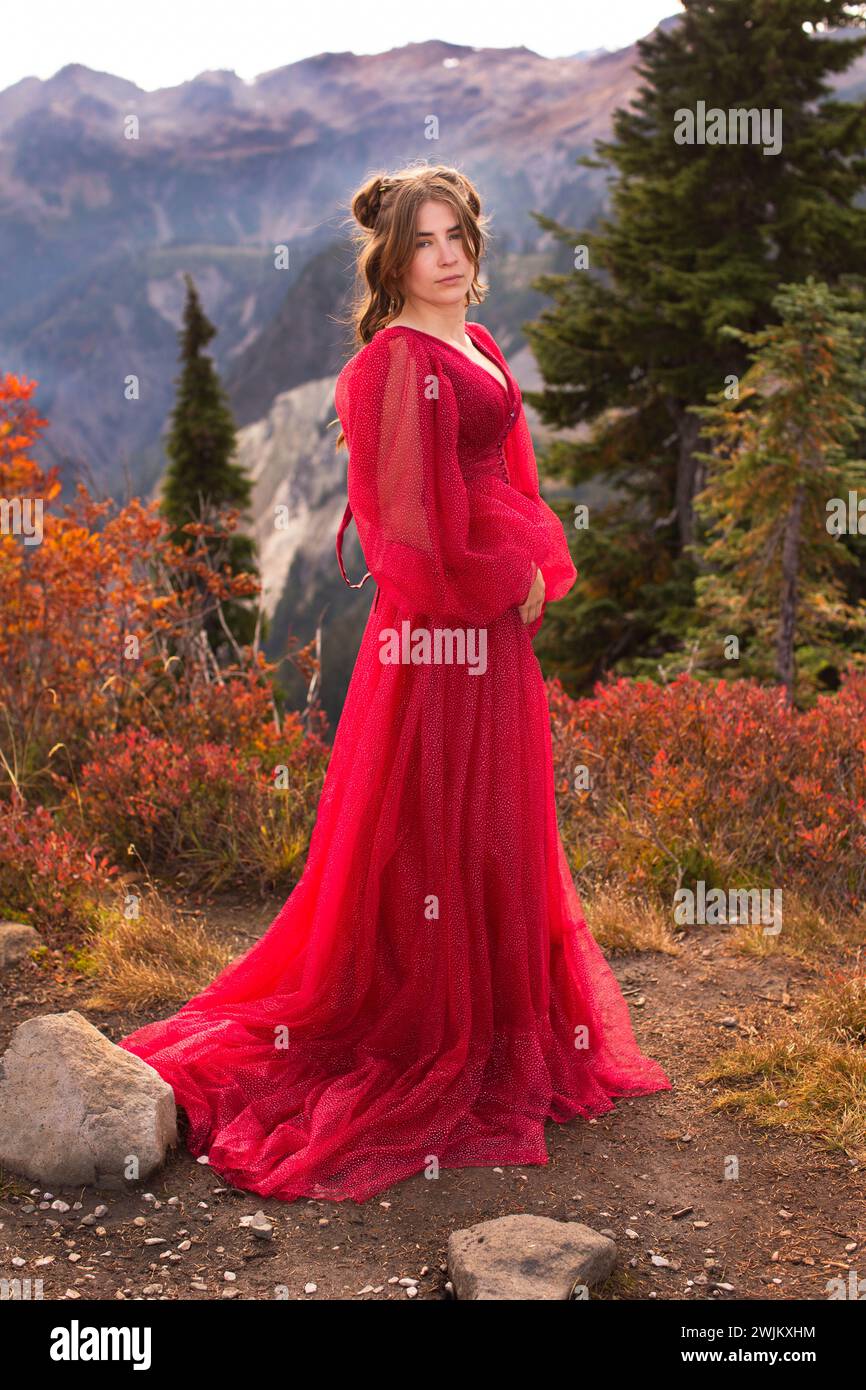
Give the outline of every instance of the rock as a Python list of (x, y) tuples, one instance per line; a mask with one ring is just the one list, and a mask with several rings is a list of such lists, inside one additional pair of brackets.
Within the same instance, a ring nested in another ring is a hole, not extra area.
[(249, 1222), (249, 1228), (255, 1236), (261, 1239), (269, 1239), (273, 1237), (273, 1225), (266, 1217), (264, 1212), (260, 1210), (256, 1212)]
[(450, 1234), (448, 1244), (448, 1269), (457, 1300), (568, 1300), (575, 1283), (590, 1286), (607, 1278), (615, 1264), (617, 1250), (614, 1242), (584, 1224), (522, 1214), (488, 1220)]
[(146, 1178), (163, 1163), (167, 1147), (177, 1143), (176, 1108), (172, 1088), (144, 1061), (112, 1043), (75, 1010), (62, 1014), (44, 1015), (26, 1020), (16, 1028), (8, 1048), (0, 1060), (0, 1164), (9, 1171), (55, 1185), (97, 1185), (122, 1188), (129, 1181), (123, 1176), (132, 1156), (138, 1161), (137, 1180)]
[(0, 970), (25, 959), (32, 948), (42, 945), (41, 938), (32, 926), (5, 921), (0, 923)]

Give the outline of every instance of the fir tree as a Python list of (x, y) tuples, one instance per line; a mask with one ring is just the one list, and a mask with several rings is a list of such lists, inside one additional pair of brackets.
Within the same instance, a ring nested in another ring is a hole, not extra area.
[[(776, 680), (785, 686), (789, 701), (814, 688), (821, 667), (833, 662), (844, 631), (866, 637), (866, 603), (848, 603), (843, 578), (855, 560), (844, 542), (852, 519), (866, 531), (866, 463), (849, 455), (862, 434), (866, 413), (860, 401), (866, 357), (866, 318), (861, 307), (813, 280), (782, 288), (773, 303), (781, 322), (757, 333), (731, 332), (748, 349), (752, 364), (734, 392), (720, 392), (714, 403), (695, 410), (714, 449), (698, 454), (707, 467), (707, 484), (696, 499), (697, 510), (708, 523), (698, 590), (695, 657), (704, 669)], [(723, 646), (736, 638), (735, 661), (723, 658)], [(858, 490), (862, 490), (863, 516), (858, 518)]]
[[(233, 460), (236, 450), (236, 426), (212, 358), (204, 350), (217, 331), (204, 312), (191, 276), (185, 275), (187, 291), (180, 342), (181, 375), (176, 379), (178, 390), (165, 449), (170, 461), (163, 480), (161, 510), (172, 525), (171, 538), (177, 544), (191, 549), (204, 545), (211, 568), (231, 576), (243, 574), (257, 575), (254, 541), (249, 536), (220, 527), (220, 519), (229, 508), (245, 513), (251, 501), (251, 482), (245, 471)], [(223, 616), (233, 638), (242, 645), (254, 640), (257, 613), (245, 602), (233, 600), (222, 603)], [(206, 618), (205, 631), (215, 652), (226, 642), (226, 633), (215, 610)], [(183, 525), (193, 522), (214, 526), (217, 535), (197, 538), (183, 532)]]
[[(703, 484), (697, 441), (698, 422), (691, 410), (745, 367), (743, 343), (720, 332), (724, 324), (755, 332), (771, 320), (778, 285), (819, 272), (831, 285), (866, 262), (866, 212), (854, 204), (866, 181), (866, 111), (863, 106), (829, 99), (828, 75), (843, 72), (866, 45), (864, 33), (828, 38), (828, 29), (863, 28), (863, 19), (833, 0), (686, 0), (680, 22), (639, 42), (641, 85), (633, 107), (616, 113), (613, 138), (580, 162), (612, 169), (611, 214), (594, 230), (572, 231), (537, 213), (537, 221), (566, 246), (588, 248), (588, 270), (577, 252), (574, 270), (534, 281), (555, 303), (526, 329), (546, 386), (525, 395), (546, 423), (560, 429), (590, 425), (589, 439), (553, 442), (542, 469), (574, 483), (602, 482), (608, 499), (575, 542), (579, 582), (540, 636), (538, 651), (558, 658), (564, 644), (573, 650), (571, 674), (585, 683), (615, 664), (625, 671), (654, 672), (660, 655), (678, 645), (694, 599), (695, 496)], [(765, 143), (677, 143), (685, 112), (697, 112), (701, 101), (710, 109), (781, 112), (781, 150), (764, 154)]]

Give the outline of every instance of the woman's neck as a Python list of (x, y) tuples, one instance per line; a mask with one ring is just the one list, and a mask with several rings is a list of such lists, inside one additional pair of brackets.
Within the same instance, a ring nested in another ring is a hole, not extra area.
[(416, 329), (463, 347), (467, 346), (467, 337), (465, 325), (465, 310), (462, 305), (458, 314), (452, 312), (438, 314), (429, 312), (420, 313), (415, 309), (405, 305), (397, 317), (388, 321), (387, 326), (404, 326)]

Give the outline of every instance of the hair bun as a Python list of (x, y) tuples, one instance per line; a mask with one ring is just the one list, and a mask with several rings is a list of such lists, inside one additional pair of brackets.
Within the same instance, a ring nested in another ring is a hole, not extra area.
[(387, 174), (373, 176), (356, 194), (352, 203), (352, 214), (360, 225), (368, 229), (374, 229), (385, 193), (396, 185), (397, 180)]

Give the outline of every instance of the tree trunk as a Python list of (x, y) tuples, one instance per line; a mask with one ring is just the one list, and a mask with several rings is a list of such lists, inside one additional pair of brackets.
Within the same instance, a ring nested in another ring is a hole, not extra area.
[(684, 411), (678, 417), (679, 447), (676, 484), (676, 508), (680, 545), (682, 549), (694, 543), (696, 535), (694, 496), (703, 489), (705, 468), (703, 462), (695, 457), (701, 423), (697, 415)]
[(786, 518), (782, 549), (782, 584), (779, 623), (777, 633), (776, 670), (779, 681), (785, 686), (789, 706), (794, 702), (794, 644), (796, 628), (800, 536), (805, 495), (804, 485), (800, 484), (796, 489), (793, 502)]

